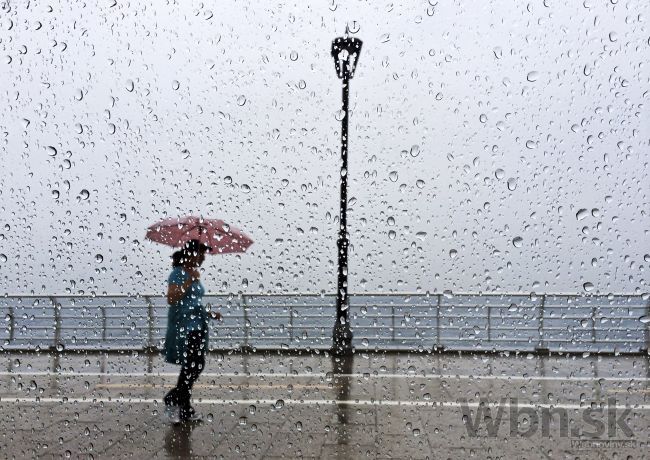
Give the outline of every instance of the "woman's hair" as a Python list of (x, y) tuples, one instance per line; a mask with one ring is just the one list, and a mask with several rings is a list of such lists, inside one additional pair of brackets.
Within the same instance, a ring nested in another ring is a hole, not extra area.
[(173, 267), (178, 267), (182, 266), (184, 262), (194, 256), (200, 251), (206, 251), (212, 248), (196, 240), (191, 240), (184, 244), (183, 248), (173, 253), (172, 258), (172, 263)]
[(185, 255), (183, 250), (179, 250), (179, 251), (174, 252), (172, 256), (172, 266), (175, 267), (181, 267), (185, 258)]

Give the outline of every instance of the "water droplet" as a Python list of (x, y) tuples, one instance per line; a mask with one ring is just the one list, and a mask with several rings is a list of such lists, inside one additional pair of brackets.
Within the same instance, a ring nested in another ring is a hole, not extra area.
[(285, 403), (284, 402), (282, 399), (280, 399), (276, 401), (274, 405), (275, 409), (279, 409), (283, 408)]
[(527, 80), (530, 82), (535, 82), (539, 77), (539, 72), (535, 71), (532, 71), (527, 74)]
[(391, 171), (389, 174), (389, 178), (392, 182), (396, 182), (398, 179), (398, 175), (397, 171)]
[(74, 96), (75, 100), (80, 101), (83, 99), (83, 92), (81, 89), (77, 89), (75, 92)]
[(59, 199), (60, 195), (60, 192), (57, 190), (52, 190), (51, 194), (54, 199)]
[(392, 240), (396, 238), (396, 232), (394, 230), (390, 230), (388, 233), (388, 238)]
[(305, 81), (301, 79), (298, 83), (299, 90), (300, 89), (305, 89), (306, 87), (306, 83)]
[(496, 59), (501, 59), (503, 55), (503, 51), (501, 47), (495, 47), (493, 50), (494, 55)]
[(419, 178), (416, 182), (416, 187), (420, 189), (422, 189), (425, 185), (425, 181), (420, 179)]
[(243, 193), (250, 193), (251, 189), (249, 185), (247, 184), (242, 184), (240, 187)]
[(348, 23), (348, 29), (350, 33), (355, 34), (359, 32), (360, 30), (360, 24), (357, 22), (359, 21), (353, 21), (350, 23)]
[(513, 178), (509, 178), (507, 181), (507, 186), (508, 190), (512, 191), (516, 190), (517, 186), (517, 179)]
[(499, 168), (495, 171), (495, 175), (496, 179), (501, 180), (505, 177), (505, 173), (504, 170)]
[(180, 82), (176, 80), (173, 80), (172, 82), (172, 86), (173, 90), (178, 90), (180, 87)]
[(512, 242), (515, 247), (520, 248), (523, 246), (523, 238), (521, 237), (515, 237), (512, 241)]
[(126, 88), (128, 92), (133, 92), (134, 90), (134, 83), (133, 81), (129, 79), (126, 83)]
[(243, 106), (246, 104), (247, 100), (245, 96), (243, 95), (239, 95), (237, 99), (237, 103), (239, 106)]
[(47, 154), (52, 157), (56, 156), (57, 154), (57, 150), (55, 147), (51, 146), (47, 146), (45, 149)]
[(583, 289), (587, 292), (591, 292), (594, 288), (594, 287), (593, 283), (589, 282), (587, 282), (583, 284)]
[(526, 148), (531, 149), (533, 149), (537, 147), (537, 145), (535, 141), (531, 140), (527, 140), (525, 146), (526, 144)]
[(88, 200), (90, 195), (89, 191), (86, 189), (82, 189), (79, 195), (82, 200)]
[(483, 114), (482, 113), (479, 117), (479, 121), (482, 123), (486, 123), (487, 121), (487, 115)]
[(639, 318), (639, 321), (644, 324), (646, 324), (650, 323), (650, 315), (644, 315)]
[(454, 258), (456, 258), (458, 253), (456, 249), (451, 249), (449, 252), (449, 257), (453, 259)]
[(609, 40), (612, 42), (616, 42), (618, 39), (618, 34), (614, 31), (613, 31), (609, 33)]
[(232, 184), (233, 180), (231, 176), (225, 176), (223, 180), (225, 184)]
[(290, 56), (291, 61), (297, 61), (298, 59), (298, 53), (295, 51), (291, 51)]
[(8, 259), (6, 255), (0, 253), (0, 262), (3, 263), (7, 262)]
[(181, 151), (181, 155), (183, 159), (186, 159), (190, 157), (190, 151), (188, 149), (184, 149)]
[(589, 215), (589, 211), (586, 209), (580, 209), (576, 214), (576, 218), (578, 221), (582, 220), (588, 216)]
[(413, 145), (410, 150), (410, 155), (413, 157), (417, 157), (420, 153), (420, 149), (419, 145)]
[(102, 254), (96, 254), (95, 257), (96, 262), (101, 264), (102, 263), (104, 259)]

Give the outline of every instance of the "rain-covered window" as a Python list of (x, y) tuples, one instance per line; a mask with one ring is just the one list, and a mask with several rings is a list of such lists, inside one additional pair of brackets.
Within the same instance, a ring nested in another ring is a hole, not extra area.
[(606, 0), (319, 2), (53, 2), (4, 0), (0, 2), (0, 350), (0, 451), (11, 457), (69, 457), (348, 458), (565, 457), (642, 458), (647, 444), (650, 324), (649, 115), (650, 6), (647, 1)]

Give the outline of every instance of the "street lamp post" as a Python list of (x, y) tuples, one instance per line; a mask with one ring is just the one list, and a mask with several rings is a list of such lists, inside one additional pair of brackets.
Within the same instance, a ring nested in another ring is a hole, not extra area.
[(348, 166), (347, 156), (348, 150), (348, 126), (349, 112), (348, 108), (349, 90), (349, 82), (353, 77), (358, 60), (362, 44), (360, 39), (349, 37), (347, 29), (344, 37), (336, 37), (332, 43), (331, 53), (334, 60), (338, 77), (342, 80), (342, 109), (343, 115), (341, 121), (341, 159), (340, 182), (340, 210), (339, 231), (337, 240), (338, 260), (338, 274), (336, 308), (336, 321), (333, 331), (333, 353), (340, 355), (352, 354), (352, 334), (349, 322), (348, 277), (348, 250), (347, 213), (347, 188)]

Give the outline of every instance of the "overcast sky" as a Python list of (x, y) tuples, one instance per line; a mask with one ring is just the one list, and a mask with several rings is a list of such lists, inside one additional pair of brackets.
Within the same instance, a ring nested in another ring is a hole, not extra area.
[(0, 17), (0, 293), (108, 293), (163, 292), (172, 250), (143, 240), (147, 226), (166, 217), (193, 214), (221, 218), (245, 230), (256, 241), (246, 255), (209, 257), (203, 282), (210, 292), (335, 292), (340, 132), (340, 86), (330, 54), (331, 40), (349, 27), (364, 42), (357, 73), (351, 84), (350, 158), (350, 290), (354, 292), (397, 291), (513, 292), (648, 292), (650, 257), (650, 119), (648, 108), (650, 93), (650, 4), (645, 0), (525, 1), (256, 2), (226, 1), (210, 11), (207, 2), (149, 2), (112, 0), (88, 3), (65, 1), (5, 1)]

